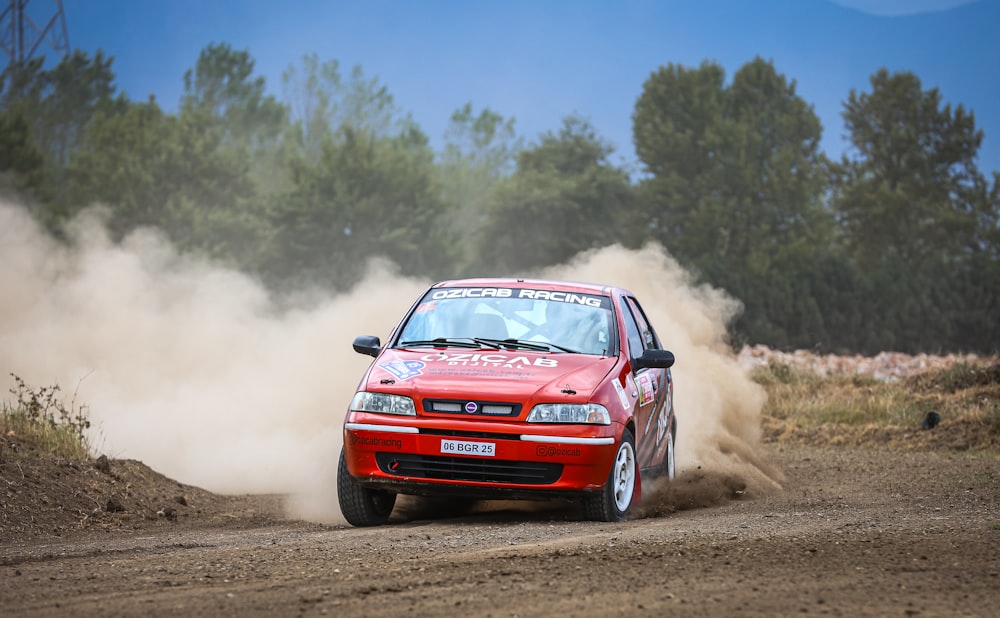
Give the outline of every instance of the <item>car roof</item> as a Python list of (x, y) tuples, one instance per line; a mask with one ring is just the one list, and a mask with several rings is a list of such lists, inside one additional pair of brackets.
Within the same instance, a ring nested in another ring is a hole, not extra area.
[(542, 279), (520, 278), (472, 278), (468, 279), (447, 280), (433, 284), (432, 288), (453, 287), (497, 287), (526, 288), (603, 295), (614, 295), (613, 293), (631, 294), (622, 288), (592, 283)]

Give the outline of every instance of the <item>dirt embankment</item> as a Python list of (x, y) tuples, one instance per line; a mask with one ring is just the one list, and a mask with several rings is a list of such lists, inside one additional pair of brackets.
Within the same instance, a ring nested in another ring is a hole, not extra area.
[(46, 542), (92, 533), (127, 533), (139, 531), (172, 530), (186, 526), (209, 526), (238, 522), (248, 524), (282, 519), (281, 498), (277, 496), (223, 496), (170, 479), (136, 460), (111, 460), (105, 457), (83, 462), (38, 454), (12, 436), (0, 437), (0, 545)]

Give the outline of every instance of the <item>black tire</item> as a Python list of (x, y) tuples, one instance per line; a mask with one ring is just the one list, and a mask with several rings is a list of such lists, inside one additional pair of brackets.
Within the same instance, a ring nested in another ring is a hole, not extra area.
[(633, 433), (626, 427), (623, 434), (605, 486), (601, 491), (588, 496), (584, 499), (584, 507), (586, 518), (593, 521), (620, 522), (626, 519), (634, 494), (638, 473)]
[(343, 515), (350, 524), (357, 527), (365, 527), (382, 525), (387, 522), (395, 504), (396, 493), (371, 489), (361, 486), (350, 474), (347, 468), (344, 452), (342, 448), (338, 465), (337, 486), (338, 500)]

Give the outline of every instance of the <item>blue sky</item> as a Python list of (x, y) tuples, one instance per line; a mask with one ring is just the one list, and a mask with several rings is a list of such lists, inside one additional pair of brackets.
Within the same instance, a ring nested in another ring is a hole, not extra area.
[[(251, 54), (271, 93), (281, 98), (281, 73), (307, 54), (316, 53), (321, 61), (337, 60), (345, 70), (359, 64), (367, 77), (376, 77), (439, 147), (452, 112), (467, 102), (515, 118), (517, 132), (530, 143), (545, 131), (558, 131), (563, 117), (573, 113), (588, 117), (600, 135), (616, 147), (615, 163), (634, 163), (630, 117), (645, 80), (659, 67), (671, 63), (694, 67), (706, 59), (720, 63), (729, 77), (757, 55), (773, 62), (777, 71), (797, 83), (797, 93), (814, 107), (824, 126), (823, 149), (836, 158), (844, 152), (842, 105), (851, 89), (869, 91), (869, 76), (880, 68), (915, 72), (926, 88), (939, 87), (945, 102), (972, 109), (985, 136), (978, 165), (984, 173), (1000, 168), (1000, 0), (575, 0), (354, 0), (289, 0), (283, 3), (258, 0), (63, 0), (71, 47), (92, 52), (100, 49), (113, 57), (118, 86), (134, 100), (153, 94), (166, 109), (175, 109), (183, 88), (183, 73), (194, 65), (200, 51), (209, 43), (225, 43)], [(46, 3), (32, 0), (35, 11)]]

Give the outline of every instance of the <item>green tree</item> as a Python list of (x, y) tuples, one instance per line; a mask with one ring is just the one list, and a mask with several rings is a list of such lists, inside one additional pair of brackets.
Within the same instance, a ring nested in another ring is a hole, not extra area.
[(378, 138), (390, 138), (407, 133), (417, 134), (416, 125), (411, 116), (400, 109), (386, 86), (380, 83), (378, 79), (366, 77), (361, 66), (354, 66), (346, 80), (341, 74), (339, 61), (335, 60), (321, 62), (316, 54), (303, 56), (300, 67), (290, 66), (283, 74), (283, 86), (301, 155), (308, 158), (318, 157), (327, 141), (343, 139), (341, 129), (348, 128), (355, 133), (364, 132)]
[(871, 77), (871, 93), (851, 91), (842, 112), (853, 149), (834, 169), (836, 181), (833, 203), (842, 223), (847, 243), (859, 265), (868, 270), (877, 269), (884, 259), (895, 255), (916, 268), (934, 261), (951, 261), (974, 252), (991, 251), (996, 256), (998, 209), (996, 174), (990, 184), (976, 168), (975, 161), (984, 133), (976, 128), (974, 114), (960, 105), (944, 104), (937, 88), (923, 90), (920, 79), (910, 72), (892, 73), (882, 68)]
[(561, 263), (582, 250), (620, 242), (625, 235), (623, 229), (634, 206), (632, 189), (626, 171), (609, 163), (608, 157), (614, 151), (596, 132), (587, 119), (571, 116), (564, 119), (559, 133), (546, 132), (536, 146), (522, 151), (517, 160), (517, 169), (511, 177), (500, 182), (490, 196), (485, 222), (476, 243), (480, 253), (479, 272), (498, 274), (524, 271), (531, 268)]
[(776, 72), (772, 63), (757, 58), (736, 72), (728, 92), (729, 104), (735, 125), (736, 149), (722, 157), (726, 164), (725, 171), (736, 207), (727, 214), (735, 219), (729, 226), (731, 239), (743, 243), (733, 245), (735, 254), (744, 258), (752, 270), (765, 273), (773, 263), (781, 267), (813, 258), (816, 251), (832, 241), (833, 220), (822, 201), (825, 184), (826, 159), (819, 151), (822, 127), (811, 106), (795, 93), (795, 84)]
[(937, 88), (924, 90), (919, 78), (908, 72), (892, 73), (882, 68), (871, 77), (871, 93), (850, 92), (843, 113), (853, 149), (833, 168), (832, 204), (837, 213), (848, 254), (865, 280), (867, 297), (858, 301), (865, 313), (864, 328), (866, 335), (859, 351), (897, 350), (907, 352), (951, 350), (993, 353), (1000, 344), (997, 327), (1000, 317), (996, 298), (1000, 298), (1000, 204), (996, 172), (991, 181), (981, 174), (974, 163), (984, 134), (976, 128), (973, 112), (945, 103)]
[(331, 141), (339, 122), (336, 117), (339, 99), (343, 96), (344, 87), (340, 73), (339, 61), (331, 60), (321, 64), (316, 54), (303, 56), (300, 67), (291, 66), (286, 69), (282, 77), (284, 95), (289, 107), (296, 142), (300, 155), (306, 158), (315, 158), (321, 155), (324, 144)]
[(108, 223), (112, 233), (119, 238), (136, 227), (162, 224), (166, 218), (166, 205), (176, 186), (164, 172), (168, 169), (167, 161), (175, 158), (177, 139), (177, 120), (165, 114), (155, 102), (133, 104), (122, 114), (100, 114), (89, 127), (83, 147), (73, 154), (69, 167), (73, 202), (81, 206), (97, 203), (108, 207), (112, 213)]
[(229, 214), (238, 211), (238, 202), (249, 197), (253, 188), (247, 174), (247, 164), (226, 156), (220, 151), (221, 131), (201, 115), (181, 117), (165, 114), (154, 101), (131, 104), (124, 113), (97, 115), (89, 128), (85, 145), (72, 156), (70, 168), (74, 202), (80, 204), (101, 203), (111, 210), (109, 226), (114, 235), (119, 237), (140, 226), (162, 227), (182, 248), (202, 250), (214, 254), (221, 254), (219, 228), (224, 228)]
[(227, 44), (210, 44), (201, 51), (194, 67), (185, 72), (180, 116), (186, 120), (199, 125), (203, 124), (220, 133), (218, 147), (226, 156), (250, 161), (250, 176), (256, 184), (256, 193), (265, 196), (288, 188), (285, 161), (287, 156), (285, 140), (289, 131), (288, 109), (274, 97), (266, 93), (266, 80), (254, 74), (255, 63), (248, 51), (237, 51)]
[(739, 69), (727, 87), (722, 67), (707, 61), (694, 70), (671, 64), (654, 72), (644, 84), (633, 114), (633, 138), (647, 175), (638, 188), (652, 236), (706, 280), (741, 299), (746, 309), (735, 325), (734, 339), (786, 347), (803, 344), (809, 348), (827, 340), (826, 307), (820, 303), (812, 272), (820, 260), (835, 259), (837, 252), (834, 219), (823, 203), (828, 162), (819, 150), (822, 127), (812, 108), (796, 94), (796, 84), (778, 73), (771, 62), (756, 58)]
[(16, 194), (31, 193), (37, 189), (41, 181), (41, 172), (44, 160), (40, 151), (35, 147), (27, 124), (21, 115), (0, 109), (0, 194)]
[(795, 94), (795, 84), (776, 72), (772, 64), (757, 57), (738, 71), (727, 89), (722, 68), (708, 61), (695, 70), (669, 64), (655, 72), (644, 85), (633, 115), (633, 133), (637, 153), (648, 175), (642, 187), (648, 217), (658, 239), (679, 258), (710, 272), (738, 272), (759, 275), (769, 272), (775, 264), (798, 263), (832, 240), (832, 219), (822, 204), (824, 159), (818, 148), (822, 128), (811, 107)]
[(223, 129), (222, 143), (242, 146), (251, 150), (278, 139), (284, 129), (287, 111), (273, 96), (266, 94), (266, 83), (263, 77), (254, 75), (255, 64), (248, 51), (235, 51), (227, 44), (211, 44), (201, 51), (195, 66), (184, 74), (185, 91), (182, 100), (181, 113), (195, 111), (207, 112)]
[(283, 80), (290, 106), (294, 137), (290, 141), (288, 167), (292, 181), (290, 190), (274, 198), (269, 221), (275, 232), (265, 250), (266, 259), (261, 271), (266, 280), (279, 287), (314, 285), (333, 287), (354, 283), (364, 271), (367, 258), (383, 257), (395, 262), (403, 273), (427, 275), (444, 271), (448, 263), (446, 218), (434, 169), (434, 156), (426, 137), (408, 114), (399, 109), (387, 88), (374, 79), (366, 78), (361, 67), (355, 67), (347, 79), (342, 78), (337, 61), (320, 62), (315, 55), (303, 57), (301, 66), (288, 68)]
[[(518, 153), (523, 150), (523, 140), (516, 135), (514, 118), (506, 118), (487, 107), (476, 114), (470, 102), (452, 114), (445, 137), (445, 145), (436, 165), (438, 180), (446, 210), (445, 219), (442, 223), (454, 239), (468, 239), (476, 235), (486, 222), (486, 206), (490, 194), (499, 181), (510, 176), (514, 169)], [(471, 266), (477, 261), (480, 250), (476, 242), (448, 242), (447, 247), (449, 256), (459, 272)]]
[(633, 141), (646, 176), (639, 187), (653, 237), (665, 246), (678, 258), (690, 264), (693, 260), (713, 253), (716, 245), (715, 232), (698, 230), (697, 215), (701, 202), (720, 195), (720, 186), (716, 181), (720, 174), (715, 160), (718, 152), (726, 145), (724, 71), (717, 63), (704, 62), (695, 70), (672, 64), (659, 68), (646, 81), (633, 113)]
[[(47, 71), (44, 67), (44, 58), (36, 58), (22, 65), (10, 67), (4, 74), (0, 105), (9, 130), (21, 132), (26, 128), (29, 148), (18, 152), (27, 153), (29, 160), (26, 164), (34, 170), (32, 178), (25, 186), (39, 203), (37, 207), (39, 218), (55, 229), (73, 213), (68, 194), (69, 188), (66, 171), (72, 153), (79, 148), (89, 125), (97, 113), (112, 113), (126, 106), (124, 96), (117, 95), (111, 58), (98, 51), (92, 57), (78, 49)], [(41, 164), (37, 165), (36, 155), (41, 157)]]
[(62, 59), (48, 74), (47, 81), (51, 91), (44, 99), (36, 135), (36, 143), (46, 153), (53, 166), (60, 170), (65, 169), (71, 153), (77, 148), (88, 125), (97, 113), (120, 111), (125, 106), (125, 98), (116, 95), (115, 75), (112, 69), (113, 58), (107, 57), (99, 49), (92, 59), (84, 52), (78, 50)]
[(482, 170), (483, 174), (491, 178), (500, 178), (513, 173), (517, 155), (523, 150), (523, 140), (517, 136), (514, 118), (506, 118), (487, 107), (475, 115), (471, 101), (453, 112), (445, 136), (446, 140), (441, 159), (444, 163), (464, 164), (470, 168)]
[(262, 270), (267, 280), (277, 287), (297, 287), (311, 285), (334, 288), (355, 283), (364, 272), (365, 265), (370, 258), (387, 258), (396, 264), (405, 275), (439, 273), (445, 265), (440, 248), (438, 223), (443, 209), (433, 174), (433, 153), (426, 145), (426, 139), (409, 133), (386, 138), (345, 126), (326, 142), (317, 161), (301, 159), (294, 164), (294, 189), (276, 204), (273, 211), (275, 233), (268, 250), (268, 260)]

